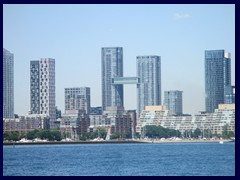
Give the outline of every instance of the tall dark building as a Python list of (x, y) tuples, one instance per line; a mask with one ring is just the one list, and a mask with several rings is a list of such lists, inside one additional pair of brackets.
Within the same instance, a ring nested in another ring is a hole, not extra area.
[(206, 50), (205, 53), (205, 107), (207, 112), (214, 112), (214, 110), (218, 108), (218, 104), (223, 104), (224, 102), (225, 89), (226, 87), (231, 85), (231, 60), (230, 53), (229, 53), (224, 50)]
[(122, 47), (105, 47), (107, 48), (102, 48), (102, 55), (101, 53), (102, 59), (102, 106), (103, 110), (106, 110), (106, 107), (113, 106), (124, 106), (123, 91), (123, 85), (121, 84), (113, 84), (113, 78), (118, 77), (123, 77), (123, 51)]

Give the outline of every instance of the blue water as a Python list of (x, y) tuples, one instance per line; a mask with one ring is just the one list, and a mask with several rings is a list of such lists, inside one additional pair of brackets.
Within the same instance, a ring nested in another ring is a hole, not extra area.
[(235, 143), (226, 143), (222, 144), (216, 143), (168, 143), (152, 144), (89, 144), (67, 145), (39, 145), (17, 146), (3, 146), (3, 175), (6, 176), (88, 176), (97, 176), (101, 175), (110, 176), (122, 176), (126, 175), (131, 176), (214, 176), (235, 176)]

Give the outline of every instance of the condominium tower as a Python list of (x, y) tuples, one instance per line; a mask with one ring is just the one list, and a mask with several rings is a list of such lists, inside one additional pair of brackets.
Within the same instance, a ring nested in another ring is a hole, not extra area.
[(176, 115), (182, 115), (183, 111), (182, 105), (183, 107), (182, 98), (182, 91), (175, 90), (173, 91), (164, 91), (164, 105), (168, 107), (168, 111), (169, 110)]
[(30, 95), (31, 113), (34, 114), (45, 114), (49, 116), (50, 116), (50, 128), (54, 128), (56, 127), (55, 123), (56, 117), (55, 96), (55, 60), (50, 58), (42, 58), (39, 60), (35, 60), (30, 62)]
[(14, 118), (14, 57), (13, 53), (12, 53), (7, 50), (3, 48), (3, 118)]
[(88, 87), (77, 87), (75, 88), (65, 88), (65, 111), (68, 110), (85, 110), (85, 111), (88, 115), (90, 112), (90, 106), (91, 108), (90, 101), (90, 88)]
[(206, 50), (205, 53), (205, 107), (207, 112), (214, 112), (214, 110), (218, 108), (218, 104), (223, 104), (224, 102), (224, 97), (226, 89), (226, 87), (231, 85), (231, 60), (230, 53), (229, 53), (224, 50)]
[(137, 85), (137, 90), (138, 92), (137, 97), (138, 105), (137, 110), (138, 114), (143, 110), (145, 106), (157, 105), (161, 105), (161, 57), (159, 56), (137, 56), (137, 78), (139, 78), (139, 82)]
[(102, 59), (102, 104), (103, 110), (106, 110), (106, 107), (111, 106), (124, 106), (123, 101), (123, 85), (121, 84), (113, 84), (113, 78), (118, 77), (123, 77), (123, 51), (122, 47), (106, 47), (102, 49), (101, 55)]

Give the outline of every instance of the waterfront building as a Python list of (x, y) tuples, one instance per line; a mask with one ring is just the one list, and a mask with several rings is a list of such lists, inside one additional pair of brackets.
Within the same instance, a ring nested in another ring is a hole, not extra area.
[(139, 83), (137, 85), (137, 92), (138, 90), (137, 97), (137, 102), (138, 100), (137, 106), (137, 110), (138, 114), (143, 110), (145, 106), (156, 105), (161, 105), (161, 57), (159, 56), (137, 56), (137, 78), (139, 79)]
[(85, 133), (87, 132), (90, 125), (90, 121), (89, 116), (90, 115), (86, 114), (85, 110), (81, 110), (77, 109), (79, 110), (66, 110), (62, 117), (60, 124), (60, 127), (61, 133), (70, 137), (66, 137), (66, 138), (70, 138), (74, 140), (76, 140), (80, 137)]
[(171, 111), (167, 110), (161, 110), (157, 107), (156, 109), (152, 108), (147, 110), (143, 110), (140, 115), (136, 130), (137, 133), (141, 134), (144, 126), (148, 125), (152, 125), (161, 126), (165, 128), (179, 130), (183, 135), (185, 131), (189, 131), (193, 132), (197, 127), (203, 132), (207, 130), (211, 131), (214, 135), (221, 135), (224, 130), (224, 126), (228, 125), (228, 131), (233, 131), (235, 134), (235, 104), (219, 104), (218, 108), (212, 113), (203, 112), (199, 114), (191, 116), (187, 115), (187, 116), (183, 115), (175, 116)]
[(3, 118), (14, 118), (14, 54), (3, 48)]
[(91, 106), (90, 101), (91, 103), (90, 94), (90, 88), (88, 87), (76, 87), (74, 88), (65, 88), (65, 111), (68, 110), (85, 110), (85, 111), (88, 115), (90, 112), (90, 108)]
[(183, 107), (182, 96), (182, 91), (175, 90), (173, 91), (165, 91), (164, 94), (164, 105), (168, 107), (168, 110), (172, 111), (175, 115), (182, 115), (183, 113), (183, 109), (182, 105)]
[(224, 102), (226, 104), (235, 104), (235, 86), (227, 86), (225, 87)]
[(30, 112), (33, 114), (45, 114), (49, 116), (50, 118), (50, 127), (52, 128), (56, 128), (57, 126), (55, 122), (56, 122), (56, 117), (55, 96), (55, 60), (50, 58), (42, 58), (39, 60), (34, 60), (30, 62), (30, 100), (31, 108)]
[(110, 132), (111, 134), (116, 133), (122, 133), (131, 136), (133, 131), (135, 130), (136, 121), (135, 119), (136, 115), (135, 111), (125, 111), (124, 108), (120, 107), (107, 107), (106, 111), (104, 111), (102, 115), (90, 115), (90, 122), (89, 131), (93, 131), (97, 129), (99, 127), (104, 127), (107, 131), (110, 127)]
[(224, 103), (225, 87), (231, 85), (231, 60), (230, 53), (229, 53), (224, 50), (206, 50), (205, 53), (205, 107), (207, 112), (214, 112), (215, 109), (217, 109), (218, 105)]
[(27, 116), (22, 115), (17, 118), (3, 118), (3, 132), (5, 132), (18, 131), (21, 135), (21, 133), (25, 133), (25, 134), (29, 131), (37, 130), (48, 129), (50, 128), (50, 117), (45, 114), (32, 114), (30, 115), (25, 115)]
[(123, 91), (123, 85), (121, 84), (113, 84), (113, 78), (118, 77), (123, 77), (123, 51), (122, 47), (104, 47), (101, 52), (102, 60), (102, 106), (103, 110), (106, 110), (106, 107), (111, 106), (124, 106)]

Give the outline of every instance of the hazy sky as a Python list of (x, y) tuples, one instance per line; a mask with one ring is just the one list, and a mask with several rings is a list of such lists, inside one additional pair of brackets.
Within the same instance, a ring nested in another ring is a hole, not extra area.
[[(183, 90), (183, 112), (194, 114), (205, 109), (204, 60), (204, 50), (210, 50), (223, 49), (231, 53), (232, 63), (232, 84), (235, 85), (235, 5), (168, 5), (164, 4), (154, 5), (48, 5), (3, 5), (3, 47), (14, 54), (14, 88), (15, 114), (26, 114), (30, 107), (30, 60), (37, 60), (41, 58), (54, 58), (56, 66), (56, 104), (64, 113), (64, 88), (86, 86), (91, 88), (91, 106), (101, 106), (101, 47), (123, 47), (124, 76), (136, 76), (136, 55), (161, 55), (162, 93), (162, 103), (164, 90)], [(136, 109), (136, 85), (124, 85), (124, 101), (126, 109)]]

